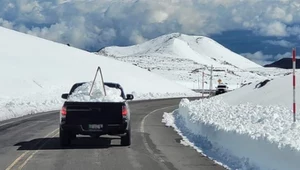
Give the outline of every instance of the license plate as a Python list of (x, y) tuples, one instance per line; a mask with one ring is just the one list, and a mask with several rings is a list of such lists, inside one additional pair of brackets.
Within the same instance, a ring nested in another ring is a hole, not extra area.
[(89, 124), (89, 126), (88, 126), (90, 130), (101, 130), (103, 128), (103, 124)]

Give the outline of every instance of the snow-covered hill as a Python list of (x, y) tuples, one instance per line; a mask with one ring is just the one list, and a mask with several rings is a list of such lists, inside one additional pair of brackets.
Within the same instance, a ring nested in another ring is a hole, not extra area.
[(144, 43), (132, 46), (126, 47), (108, 47), (101, 50), (100, 53), (106, 54), (119, 57), (120, 56), (136, 56), (143, 55), (141, 56), (154, 55), (169, 55), (165, 57), (177, 58), (181, 59), (184, 58), (200, 63), (204, 65), (213, 65), (216, 67), (225, 67), (233, 66), (244, 69), (245, 68), (261, 67), (261, 66), (231, 51), (209, 38), (201, 36), (189, 36), (184, 34), (176, 33), (165, 35), (156, 38)]
[[(115, 46), (103, 48), (97, 54), (108, 56), (123, 61), (128, 62), (161, 75), (171, 80), (173, 80), (190, 88), (196, 89), (202, 86), (197, 82), (202, 80), (202, 70), (205, 74), (205, 88), (209, 88), (209, 69), (212, 65), (214, 68), (213, 75), (213, 83), (215, 87), (220, 79), (232, 89), (240, 87), (242, 83), (245, 83), (267, 78), (256, 71), (265, 69), (263, 67), (229, 50), (215, 41), (207, 37), (201, 36), (192, 36), (176, 33), (164, 35), (137, 45), (125, 47), (119, 47)], [(256, 69), (250, 72), (250, 69)]]
[(195, 94), (189, 89), (157, 75), (133, 65), (102, 56), (97, 55), (65, 45), (56, 43), (0, 27), (0, 75), (1, 79), (0, 98), (0, 120), (6, 119), (26, 114), (49, 110), (58, 109), (62, 103), (60, 96), (63, 92), (68, 92), (71, 86), (76, 82), (91, 81), (94, 77), (97, 67), (101, 66), (104, 76), (104, 81), (121, 83), (126, 93), (133, 93), (136, 98), (152, 98), (190, 95)]
[[(292, 83), (292, 74), (288, 74), (288, 75), (281, 77), (254, 82), (230, 93), (215, 97), (217, 99), (221, 99), (225, 101), (229, 104), (237, 105), (240, 104), (249, 103), (266, 106), (271, 105), (277, 105), (281, 107), (284, 107), (288, 109), (292, 109), (292, 94), (293, 90)], [(300, 75), (298, 72), (296, 75), (297, 79), (296, 84), (296, 91), (300, 90), (300, 78), (299, 80)], [(296, 94), (296, 99), (300, 98), (300, 94), (298, 91)], [(297, 107), (300, 108), (300, 103), (299, 101)]]

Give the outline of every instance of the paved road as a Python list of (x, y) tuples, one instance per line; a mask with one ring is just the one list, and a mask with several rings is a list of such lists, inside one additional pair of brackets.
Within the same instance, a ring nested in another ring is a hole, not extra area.
[(172, 128), (165, 127), (161, 122), (163, 112), (170, 112), (175, 109), (179, 102), (179, 99), (169, 99), (167, 100), (143, 101), (130, 103), (132, 115), (132, 145), (128, 147), (119, 146), (120, 140), (113, 137), (102, 137), (98, 139), (93, 139), (86, 137), (80, 137), (73, 142), (71, 148), (63, 149), (59, 146), (58, 129), (59, 114), (56, 112), (43, 113), (12, 124), (7, 122), (0, 122), (0, 169), (9, 170), (17, 169), (32, 170), (48, 170), (46, 169), (57, 170), (64, 169), (68, 170), (72, 169), (87, 170), (99, 169), (110, 170), (120, 169), (125, 170), (153, 170), (168, 169), (173, 170), (175, 169), (220, 170), (225, 168), (213, 163), (214, 162), (196, 152), (194, 149), (179, 144), (180, 140), (180, 136), (176, 134)]

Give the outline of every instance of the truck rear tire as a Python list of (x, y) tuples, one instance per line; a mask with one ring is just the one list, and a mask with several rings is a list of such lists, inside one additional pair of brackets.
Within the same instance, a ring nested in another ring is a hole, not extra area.
[(59, 136), (60, 140), (60, 144), (62, 147), (69, 146), (70, 146), (71, 142), (71, 137), (70, 139), (71, 136), (66, 132), (61, 129), (60, 130)]
[(129, 130), (124, 137), (123, 135), (121, 138), (121, 145), (124, 146), (130, 146), (131, 142), (131, 134)]
[(127, 129), (126, 135), (121, 137), (121, 145), (124, 146), (130, 146), (131, 144), (131, 127), (129, 123), (128, 131)]

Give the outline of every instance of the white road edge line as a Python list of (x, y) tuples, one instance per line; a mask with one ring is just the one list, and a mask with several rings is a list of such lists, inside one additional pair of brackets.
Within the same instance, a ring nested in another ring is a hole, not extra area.
[[(146, 115), (143, 119), (141, 123), (140, 130), (141, 133), (142, 131), (142, 138), (146, 148), (150, 154), (151, 153), (155, 158), (157, 158), (160, 163), (166, 162), (161, 157), (155, 154), (154, 153), (150, 148), (150, 147), (147, 141), (146, 142), (145, 134), (145, 130), (144, 128), (145, 124), (144, 126), (145, 121), (149, 115), (150, 115), (158, 111), (166, 109), (177, 106), (179, 105), (171, 105), (173, 106), (169, 106), (161, 108), (154, 110)], [(164, 167), (164, 168), (168, 169), (166, 165), (164, 164), (163, 163)]]
[(173, 106), (169, 106), (161, 108), (154, 110), (146, 115), (143, 119), (141, 123), (140, 130), (143, 134), (145, 132), (144, 129), (144, 123), (147, 117), (155, 112), (160, 111), (158, 110), (162, 110), (173, 107), (177, 106), (179, 105), (171, 105)]

